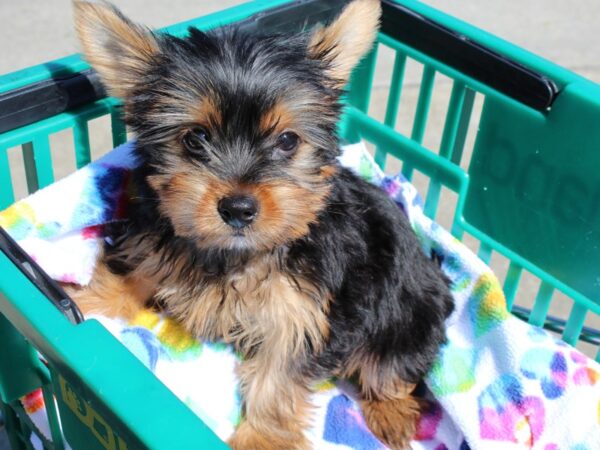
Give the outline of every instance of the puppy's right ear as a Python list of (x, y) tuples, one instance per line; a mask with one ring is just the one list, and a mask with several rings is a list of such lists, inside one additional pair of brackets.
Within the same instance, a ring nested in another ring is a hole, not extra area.
[(74, 6), (74, 15), (76, 30), (83, 47), (84, 55), (86, 59), (100, 75), (110, 94), (117, 97), (126, 98), (145, 73), (153, 59), (159, 52), (159, 47), (156, 38), (149, 29), (131, 22), (115, 7), (107, 3), (92, 3), (75, 1)]
[(382, 10), (380, 0), (354, 0), (347, 4), (341, 13), (328, 27), (318, 28), (313, 32), (310, 43), (309, 50), (311, 57), (325, 61), (327, 67), (326, 72), (333, 82), (334, 87), (341, 88), (345, 85), (353, 69), (373, 45), (377, 35)]

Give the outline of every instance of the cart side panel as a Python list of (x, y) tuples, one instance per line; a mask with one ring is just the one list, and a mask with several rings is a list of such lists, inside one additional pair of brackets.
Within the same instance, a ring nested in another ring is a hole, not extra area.
[(600, 180), (598, 173), (600, 162), (600, 88), (585, 82), (569, 84), (558, 96), (549, 112), (544, 114), (524, 108), (518, 108), (494, 98), (486, 98), (473, 155), (469, 169), (470, 181), (463, 214), (465, 221), (496, 241), (513, 251), (594, 302), (600, 305), (600, 277), (598, 271), (600, 264)]

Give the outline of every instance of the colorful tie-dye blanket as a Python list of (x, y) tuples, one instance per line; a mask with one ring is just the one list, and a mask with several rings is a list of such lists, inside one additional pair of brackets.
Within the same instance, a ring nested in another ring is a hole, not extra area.
[[(496, 449), (585, 450), (600, 449), (600, 366), (573, 348), (557, 340), (543, 330), (526, 324), (507, 313), (503, 292), (490, 269), (449, 233), (423, 215), (420, 197), (413, 186), (401, 177), (387, 177), (382, 174), (361, 144), (346, 147), (340, 161), (385, 190), (405, 211), (427, 254), (434, 252), (440, 257), (443, 269), (452, 281), (457, 310), (448, 320), (448, 342), (425, 381), (425, 409), (412, 445), (414, 449)], [(125, 186), (129, 171), (135, 164), (130, 152), (131, 146), (126, 144), (78, 172), (14, 205), (0, 215), (0, 223), (55, 279), (83, 284), (88, 282), (101, 238), (102, 224), (121, 218)], [(241, 418), (234, 371), (237, 359), (230, 348), (221, 344), (198, 342), (170, 318), (147, 311), (130, 323), (98, 318), (117, 338), (224, 440), (230, 435)], [(370, 433), (353, 398), (353, 387), (343, 383), (320, 385), (313, 397), (316, 412), (312, 429), (308, 433), (316, 450), (339, 449), (373, 450), (385, 448)], [(24, 397), (22, 402), (42, 431), (49, 436), (40, 392)]]

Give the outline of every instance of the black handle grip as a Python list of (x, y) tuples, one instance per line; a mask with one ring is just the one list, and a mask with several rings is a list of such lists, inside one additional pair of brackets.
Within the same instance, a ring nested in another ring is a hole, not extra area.
[(318, 23), (327, 23), (337, 15), (350, 0), (296, 0), (255, 14), (246, 19), (232, 24), (236, 27), (246, 32), (253, 32), (267, 34), (297, 32), (315, 25)]
[(438, 23), (390, 0), (383, 0), (382, 32), (436, 59), (518, 101), (536, 110), (545, 111), (551, 106), (558, 92), (556, 84), (548, 78), (484, 46), (465, 36), (445, 27)]
[(54, 79), (42, 81), (0, 94), (0, 133), (30, 124), (97, 100), (106, 97), (106, 93), (101, 83), (99, 76), (92, 68), (84, 71), (59, 77)]

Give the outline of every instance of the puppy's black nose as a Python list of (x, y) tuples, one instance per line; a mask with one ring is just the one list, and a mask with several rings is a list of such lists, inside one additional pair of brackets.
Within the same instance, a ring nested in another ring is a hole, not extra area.
[(220, 215), (224, 222), (235, 228), (243, 228), (253, 222), (257, 215), (258, 206), (256, 201), (254, 198), (247, 196), (232, 196), (220, 200), (217, 208)]

